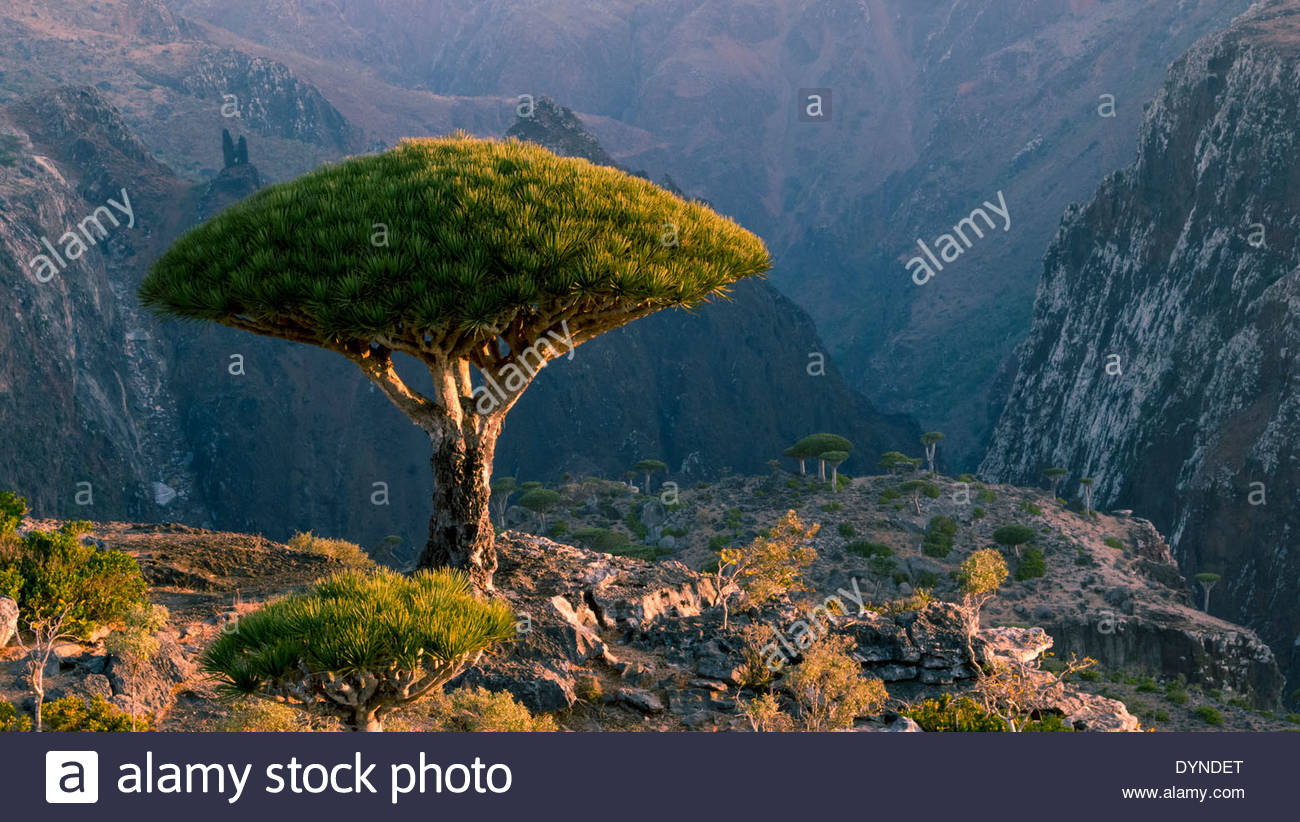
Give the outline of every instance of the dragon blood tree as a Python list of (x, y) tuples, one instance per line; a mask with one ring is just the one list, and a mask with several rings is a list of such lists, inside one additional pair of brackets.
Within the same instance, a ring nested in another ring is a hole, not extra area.
[(441, 569), (405, 576), (392, 571), (348, 572), (316, 584), (311, 590), (275, 601), (239, 620), (234, 631), (223, 633), (201, 657), (201, 666), (227, 694), (252, 696), (287, 704), (306, 711), (335, 717), (355, 731), (381, 731), (387, 714), (434, 691), (476, 663), (485, 649), (515, 636), (515, 617), (505, 602), (481, 600), (473, 595), (467, 577), (458, 570)]
[[(481, 140), (461, 136), (410, 140), (385, 153), (347, 160), (259, 192), (183, 236), (155, 265), (139, 290), (143, 303), (166, 316), (214, 322), (329, 349), (351, 359), (431, 440), (435, 488), (429, 537), (418, 567), (454, 566), (467, 569), (475, 586), (488, 591), (496, 565), (489, 487), (494, 450), (505, 416), (542, 366), (588, 339), (664, 308), (694, 306), (742, 278), (765, 273), (771, 261), (761, 240), (698, 202), (685, 200), (639, 178), (517, 141)], [(394, 368), (394, 352), (406, 353), (424, 364), (434, 377), (433, 397), (413, 390)]]

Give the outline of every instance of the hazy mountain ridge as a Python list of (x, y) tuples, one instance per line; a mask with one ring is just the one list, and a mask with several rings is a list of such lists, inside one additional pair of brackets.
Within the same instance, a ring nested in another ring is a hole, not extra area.
[(1020, 371), (981, 473), (1002, 481), (1030, 481), (1049, 463), (1069, 467), (1074, 477), (1093, 475), (1099, 504), (1132, 507), (1166, 531), (1184, 570), (1223, 574), (1211, 597), (1211, 611), (1252, 626), (1273, 646), (1292, 677), (1299, 673), (1300, 557), (1294, 547), (1294, 503), (1300, 493), (1300, 457), (1292, 436), (1300, 422), (1297, 357), (1300, 353), (1300, 163), (1295, 125), (1300, 115), (1300, 3), (1287, 0), (1261, 5), (1227, 31), (1200, 42), (1175, 65), (1142, 126), (1137, 163), (1105, 180), (1092, 201), (1070, 210), (1047, 256), (1030, 336), (1021, 350)]

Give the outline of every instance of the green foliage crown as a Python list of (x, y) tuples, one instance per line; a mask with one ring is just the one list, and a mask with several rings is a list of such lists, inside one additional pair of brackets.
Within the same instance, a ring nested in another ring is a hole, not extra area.
[[(513, 324), (579, 305), (590, 312), (614, 308), (688, 306), (721, 291), (740, 278), (765, 273), (771, 261), (760, 239), (699, 202), (685, 200), (637, 177), (581, 159), (561, 157), (530, 143), (453, 137), (404, 141), (392, 150), (325, 166), (294, 181), (267, 187), (183, 236), (155, 265), (139, 290), (143, 303), (163, 314), (186, 319), (213, 320), (280, 336), (346, 340), (403, 339), (416, 346), (427, 336), (434, 344), (462, 335), (490, 337)], [(377, 223), (386, 228), (377, 240)]]

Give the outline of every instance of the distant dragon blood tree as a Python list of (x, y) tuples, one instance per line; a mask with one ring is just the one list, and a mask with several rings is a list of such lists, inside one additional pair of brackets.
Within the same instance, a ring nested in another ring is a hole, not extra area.
[[(157, 262), (140, 288), (141, 301), (164, 316), (209, 321), (324, 348), (348, 356), (432, 441), (435, 488), (429, 538), (418, 565), (465, 567), (478, 589), (490, 590), (496, 561), (488, 492), (494, 451), (506, 415), (542, 366), (588, 339), (664, 308), (692, 306), (771, 266), (763, 241), (698, 202), (684, 200), (642, 179), (580, 159), (562, 158), (529, 143), (454, 137), (405, 141), (388, 152), (349, 160), (259, 192), (186, 234)], [(434, 397), (412, 389), (394, 368), (395, 351), (422, 361), (434, 378)]]

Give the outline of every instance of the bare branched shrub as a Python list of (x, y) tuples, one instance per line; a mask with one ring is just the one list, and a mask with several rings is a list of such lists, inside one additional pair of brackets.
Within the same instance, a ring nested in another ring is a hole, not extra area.
[(882, 680), (863, 678), (861, 665), (851, 654), (855, 642), (843, 635), (828, 635), (804, 652), (802, 662), (789, 670), (782, 679), (782, 687), (790, 692), (797, 708), (800, 725), (807, 731), (831, 731), (850, 727), (856, 717), (879, 714), (889, 698)]

